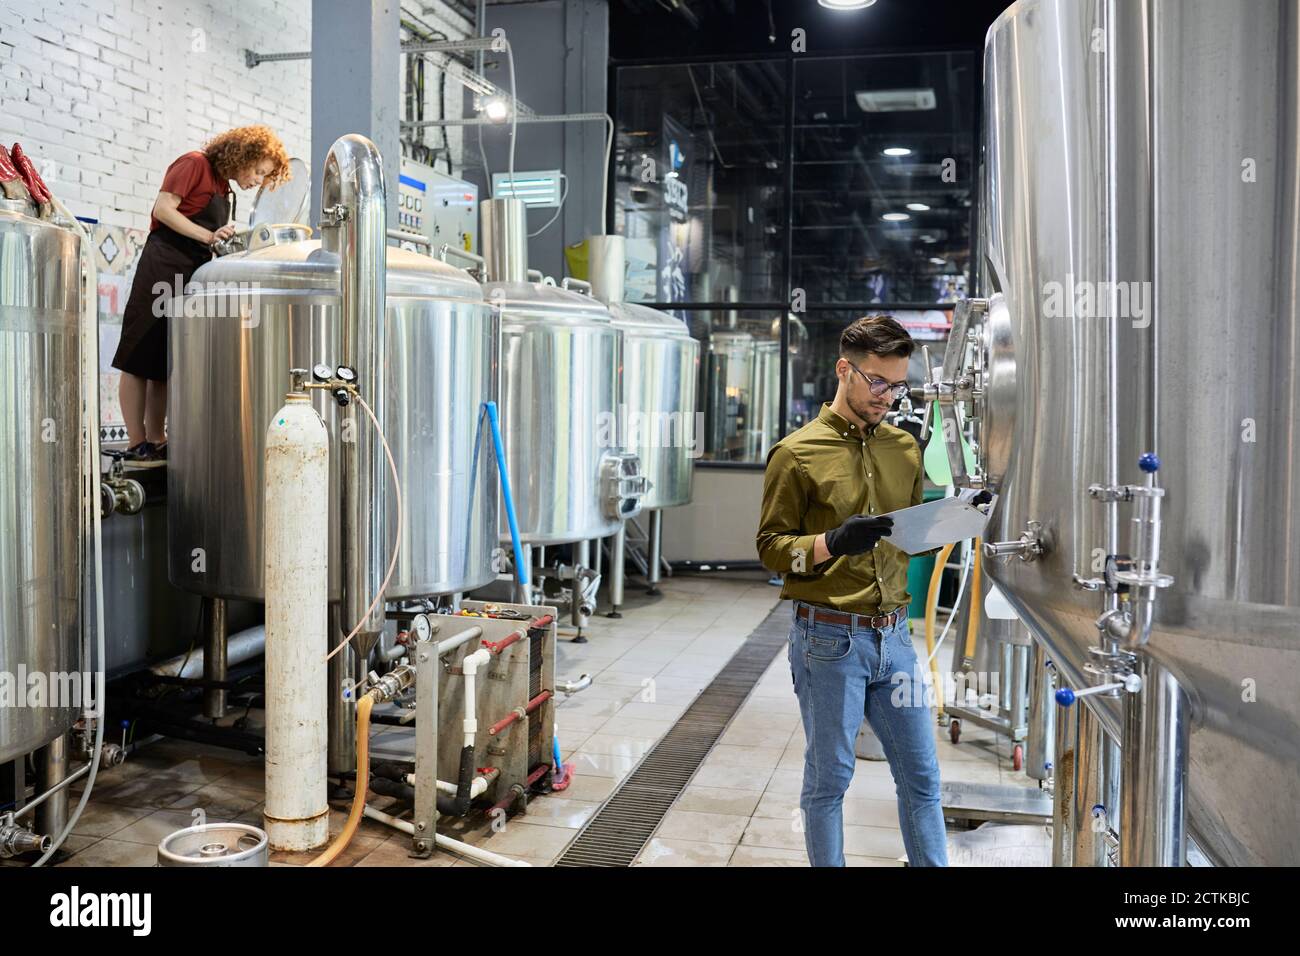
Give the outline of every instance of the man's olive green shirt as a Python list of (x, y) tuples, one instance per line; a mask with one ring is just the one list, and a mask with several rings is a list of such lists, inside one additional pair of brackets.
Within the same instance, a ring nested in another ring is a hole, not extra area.
[(882, 539), (874, 549), (859, 555), (832, 557), (818, 566), (812, 565), (815, 537), (837, 527), (854, 514), (881, 515), (923, 502), (923, 472), (920, 448), (907, 431), (882, 423), (864, 432), (824, 405), (818, 417), (778, 442), (768, 455), (760, 524), (756, 541), (761, 562), (770, 570), (784, 573), (783, 597), (855, 613), (876, 614), (889, 612), (911, 601), (907, 589), (908, 555)]

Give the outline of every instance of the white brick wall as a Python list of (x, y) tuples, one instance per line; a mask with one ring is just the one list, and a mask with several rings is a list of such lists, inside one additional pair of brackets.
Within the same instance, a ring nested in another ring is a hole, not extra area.
[[(277, 131), (291, 154), (308, 159), (310, 147), (310, 61), (265, 63), (249, 71), (243, 51), (287, 52), (311, 49), (311, 0), (29, 0), (0, 0), (0, 141), (8, 145), (18, 140), (39, 165), (52, 191), (75, 213), (112, 225), (144, 229), (166, 166), (181, 153), (198, 148), (214, 134), (248, 123), (265, 123)], [(457, 17), (422, 12), (433, 3), (404, 0), (402, 7), (450, 36), (463, 36), (467, 25)], [(447, 82), (448, 116), (460, 115), (460, 86)], [(437, 116), (437, 74), (427, 94), (426, 116)], [(252, 196), (239, 196), (239, 218), (246, 220)], [(459, 138), (453, 130), (454, 160), (459, 161)], [(439, 133), (429, 132), (427, 142), (441, 142)]]

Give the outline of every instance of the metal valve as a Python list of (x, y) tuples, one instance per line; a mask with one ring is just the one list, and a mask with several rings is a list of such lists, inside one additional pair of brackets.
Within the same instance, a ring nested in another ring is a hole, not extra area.
[(1033, 561), (1045, 553), (1046, 548), (1042, 539), (1042, 523), (1031, 519), (1027, 524), (1027, 530), (1017, 539), (1009, 541), (986, 542), (983, 547), (984, 557), (991, 559), (1017, 557), (1024, 562)]
[(10, 858), (28, 852), (48, 852), (52, 842), (49, 836), (35, 833), (17, 824), (12, 813), (0, 819), (0, 859)]
[(1122, 640), (1129, 646), (1145, 644), (1149, 638), (1154, 618), (1154, 607), (1157, 591), (1173, 585), (1173, 577), (1159, 570), (1161, 535), (1160, 505), (1166, 491), (1155, 483), (1161, 462), (1156, 454), (1148, 452), (1139, 456), (1138, 467), (1146, 477), (1145, 483), (1138, 485), (1091, 485), (1088, 489), (1089, 497), (1107, 503), (1129, 502), (1134, 506), (1129, 554), (1109, 557), (1104, 582), (1109, 593), (1120, 595), (1127, 600), (1122, 608), (1110, 608), (1097, 619), (1097, 626), (1107, 637)]
[(1142, 686), (1142, 680), (1140, 675), (1129, 673), (1121, 680), (1112, 681), (1104, 684), (1094, 685), (1082, 690), (1076, 691), (1067, 687), (1061, 688), (1055, 692), (1055, 698), (1058, 704), (1065, 707), (1072, 706), (1077, 699), (1098, 694), (1115, 692), (1122, 689), (1132, 693), (1138, 692)]

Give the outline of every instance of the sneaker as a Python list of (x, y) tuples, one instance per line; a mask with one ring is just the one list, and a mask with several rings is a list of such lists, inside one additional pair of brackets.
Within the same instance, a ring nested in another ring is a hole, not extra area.
[(126, 461), (142, 461), (149, 460), (150, 456), (155, 453), (155, 446), (150, 442), (146, 440), (128, 448), (121, 454), (121, 460)]
[(151, 461), (166, 462), (167, 458), (167, 441), (160, 444), (152, 446), (151, 452), (146, 460)]

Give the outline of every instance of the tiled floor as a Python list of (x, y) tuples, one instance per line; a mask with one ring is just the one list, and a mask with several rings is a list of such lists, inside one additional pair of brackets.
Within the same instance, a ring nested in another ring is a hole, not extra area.
[[(651, 599), (629, 582), (624, 618), (594, 617), (585, 644), (571, 643), (562, 629), (557, 662), (557, 677), (594, 676), (591, 688), (557, 704), (556, 725), (564, 757), (577, 771), (568, 790), (532, 800), (527, 811), (494, 830), (480, 813), (439, 829), (456, 839), (541, 866), (552, 863), (623, 778), (666, 731), (778, 601), (778, 591), (757, 574), (666, 578), (662, 596)], [(779, 654), (638, 859), (636, 866), (807, 866), (797, 820), (803, 737), (785, 655)], [(162, 741), (141, 750), (123, 765), (102, 774), (89, 806), (69, 841), (69, 866), (153, 865), (158, 841), (170, 832), (193, 824), (196, 808), (210, 821), (232, 820), (260, 825), (263, 795), (261, 760), (232, 752), (179, 741)], [(886, 763), (860, 760), (845, 803), (846, 857), (851, 866), (897, 866), (902, 847), (892, 780)], [(956, 747), (936, 725), (942, 779), (1033, 786), (1033, 782), (1010, 770), (1010, 743), (969, 725)], [(367, 818), (337, 866), (462, 866), (474, 864), (443, 852), (424, 862), (408, 858), (409, 837)], [(374, 751), (409, 749), (408, 730), (386, 729), (373, 736)], [(273, 854), (273, 864), (301, 865), (313, 854)], [(346, 802), (337, 802), (332, 813), (332, 832), (337, 832), (346, 816)], [(388, 801), (379, 797), (371, 803), (384, 810)]]

